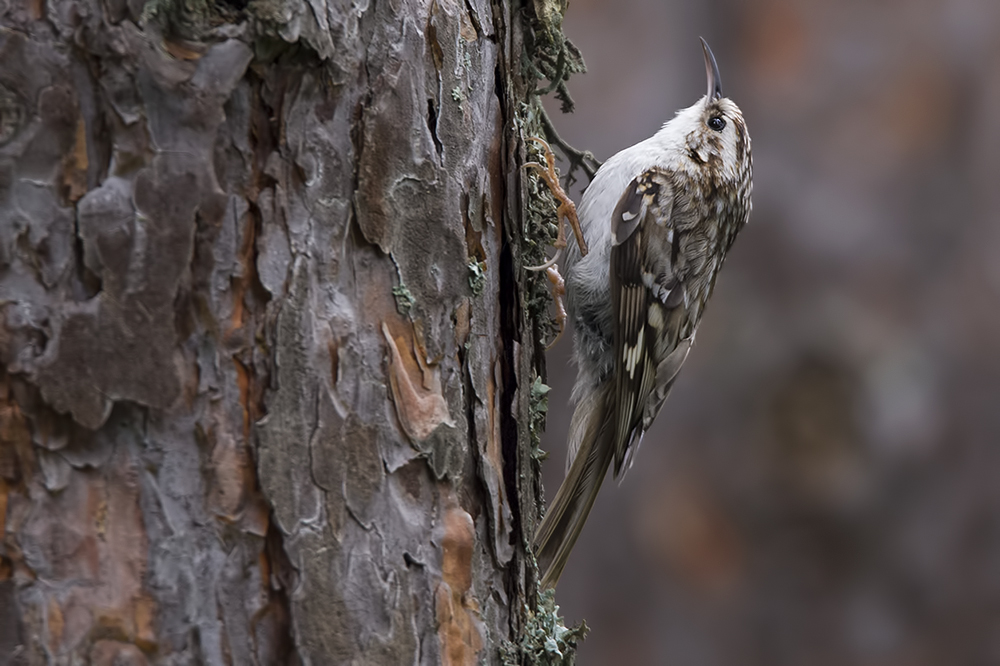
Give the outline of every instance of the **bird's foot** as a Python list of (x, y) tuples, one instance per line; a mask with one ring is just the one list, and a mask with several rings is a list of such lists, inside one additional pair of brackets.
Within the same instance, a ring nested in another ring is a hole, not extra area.
[(532, 168), (538, 171), (538, 175), (546, 184), (558, 203), (557, 212), (557, 239), (552, 245), (558, 249), (554, 257), (540, 266), (527, 267), (527, 270), (538, 271), (547, 270), (553, 266), (559, 258), (561, 251), (566, 245), (565, 222), (569, 223), (573, 230), (582, 256), (586, 256), (588, 249), (580, 224), (575, 205), (561, 186), (555, 170), (555, 157), (548, 143), (537, 137), (530, 137), (529, 140), (539, 143), (545, 150), (546, 165), (535, 162), (530, 162), (523, 165), (524, 168)]
[(552, 287), (552, 295), (556, 310), (556, 322), (558, 326), (558, 332), (555, 337), (545, 348), (550, 349), (561, 338), (566, 326), (567, 314), (563, 298), (566, 292), (564, 281), (558, 270), (557, 262), (567, 244), (565, 229), (565, 222), (569, 223), (573, 230), (582, 256), (588, 254), (588, 247), (583, 235), (575, 205), (562, 187), (555, 169), (555, 157), (548, 143), (536, 136), (528, 139), (538, 143), (545, 149), (545, 165), (535, 162), (526, 163), (523, 167), (537, 170), (539, 177), (546, 183), (557, 202), (557, 237), (553, 245), (557, 249), (552, 258), (540, 265), (525, 267), (531, 271), (544, 271)]
[(556, 320), (558, 327), (558, 332), (553, 340), (546, 346), (546, 350), (551, 349), (561, 337), (565, 329), (567, 317), (567, 313), (563, 298), (566, 292), (565, 283), (556, 266), (554, 265), (547, 268), (545, 272), (552, 286), (552, 293), (556, 311)]

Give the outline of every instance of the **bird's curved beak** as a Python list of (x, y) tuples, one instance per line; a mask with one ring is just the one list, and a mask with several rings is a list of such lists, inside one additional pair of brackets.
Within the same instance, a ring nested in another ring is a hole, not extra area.
[(707, 83), (707, 94), (710, 99), (721, 99), (723, 95), (721, 87), (721, 78), (716, 60), (710, 48), (704, 38), (700, 38), (702, 43), (706, 67)]

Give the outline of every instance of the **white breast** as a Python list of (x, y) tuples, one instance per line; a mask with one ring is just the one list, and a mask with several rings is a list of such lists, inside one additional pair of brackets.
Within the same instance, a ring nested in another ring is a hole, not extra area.
[(588, 291), (594, 298), (608, 298), (608, 272), (611, 245), (611, 218), (621, 196), (630, 182), (649, 168), (658, 167), (675, 170), (691, 170), (694, 166), (687, 157), (685, 149), (687, 135), (700, 120), (702, 100), (680, 111), (653, 136), (614, 155), (604, 163), (585, 192), (578, 210), (584, 236), (590, 249), (586, 257), (580, 258), (574, 246), (570, 252), (567, 264), (568, 281), (566, 286), (572, 291)]

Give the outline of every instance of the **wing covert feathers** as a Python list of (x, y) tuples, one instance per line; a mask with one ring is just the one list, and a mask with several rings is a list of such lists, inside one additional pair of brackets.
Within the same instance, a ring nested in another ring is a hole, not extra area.
[(665, 263), (665, 270), (646, 254), (649, 246), (660, 247), (664, 238), (669, 238), (668, 246), (676, 240), (671, 221), (673, 193), (669, 172), (652, 168), (632, 181), (620, 199), (612, 219), (614, 238), (610, 261), (610, 283), (614, 321), (614, 373), (615, 395), (612, 413), (614, 424), (613, 443), (616, 478), (627, 468), (642, 433), (647, 400), (655, 387), (657, 376), (657, 354), (664, 318), (654, 317), (651, 308), (660, 308), (657, 298), (661, 294), (668, 299), (670, 294), (661, 282), (665, 279), (671, 281), (670, 254), (655, 259)]

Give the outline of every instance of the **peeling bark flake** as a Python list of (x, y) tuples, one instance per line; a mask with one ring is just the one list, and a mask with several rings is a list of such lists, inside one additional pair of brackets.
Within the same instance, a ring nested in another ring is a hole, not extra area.
[(483, 647), (483, 642), (479, 603), (469, 594), (473, 580), (472, 559), (475, 542), (475, 532), (472, 517), (457, 505), (447, 509), (444, 518), (444, 536), (442, 542), (442, 579), (435, 592), (438, 636), (442, 646), (442, 665), (447, 666), (472, 666), (478, 663), (478, 655)]
[[(443, 424), (449, 427), (455, 427), (455, 422), (449, 415), (447, 403), (443, 396), (438, 372), (427, 364), (414, 343), (414, 355), (403, 356), (400, 352), (396, 341), (390, 333), (388, 327), (383, 322), (382, 331), (390, 352), (389, 374), (391, 391), (398, 418), (405, 433), (416, 442), (425, 441), (439, 425)], [(419, 380), (414, 380), (413, 375), (419, 373)], [(404, 342), (404, 338), (400, 336), (399, 341)]]

